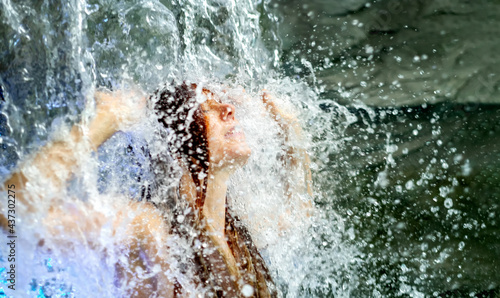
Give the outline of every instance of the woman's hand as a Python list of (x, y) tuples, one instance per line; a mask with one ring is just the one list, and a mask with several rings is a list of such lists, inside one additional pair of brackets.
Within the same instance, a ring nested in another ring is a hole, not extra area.
[(261, 98), (266, 108), (270, 113), (281, 129), (286, 130), (293, 129), (295, 133), (299, 136), (303, 133), (298, 122), (297, 117), (289, 114), (284, 113), (281, 109), (278, 108), (274, 101), (274, 96), (273, 96), (265, 90), (263, 90)]
[(96, 117), (90, 122), (89, 129), (89, 137), (94, 149), (99, 146), (116, 132), (126, 128), (140, 121), (145, 116), (146, 97), (142, 92), (135, 90), (124, 90), (113, 92), (98, 90), (94, 95), (96, 102)]
[(146, 96), (139, 90), (123, 90), (112, 92), (104, 90), (99, 90), (95, 92), (94, 96), (96, 100), (96, 111), (97, 115), (106, 115), (109, 120), (111, 120), (120, 129), (137, 122), (144, 116), (144, 112), (146, 100)]
[[(282, 139), (282, 145), (283, 151), (280, 160), (288, 175), (284, 177), (285, 192), (290, 199), (294, 193), (306, 193), (312, 196), (312, 183), (310, 167), (310, 160), (305, 148), (305, 142), (302, 128), (299, 121), (295, 115), (283, 111), (275, 102), (275, 97), (265, 90), (262, 90), (260, 97), (265, 108), (272, 118), (278, 125), (280, 130), (279, 134)], [(254, 97), (246, 93), (242, 87), (230, 89), (223, 89), (222, 92), (233, 104), (241, 105), (246, 102), (253, 104)]]
[[(265, 90), (263, 90), (261, 98), (266, 108), (277, 123), (281, 130), (283, 137), (284, 153), (281, 159), (283, 166), (287, 168), (289, 175), (295, 173), (297, 177), (287, 177), (284, 182), (286, 193), (290, 200), (295, 194), (307, 192), (311, 197), (313, 193), (312, 188), (312, 177), (310, 169), (310, 161), (309, 156), (304, 147), (303, 130), (296, 116), (284, 112), (274, 103), (274, 97)], [(310, 217), (312, 206), (310, 201), (305, 202), (300, 203)], [(298, 177), (298, 182), (294, 179)]]
[(295, 167), (304, 159), (306, 154), (304, 150), (299, 148), (301, 146), (296, 146), (303, 143), (303, 133), (302, 128), (296, 116), (283, 112), (275, 103), (274, 97), (266, 91), (264, 89), (261, 98), (264, 105), (281, 130), (280, 134), (283, 138), (283, 144), (286, 152), (284, 158), (290, 166)]

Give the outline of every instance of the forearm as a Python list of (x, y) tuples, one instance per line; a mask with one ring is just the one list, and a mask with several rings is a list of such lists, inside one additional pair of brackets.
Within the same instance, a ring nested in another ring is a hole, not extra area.
[[(286, 177), (293, 181), (287, 181), (292, 183), (287, 183), (287, 194), (297, 191), (304, 193), (306, 192), (310, 195), (312, 195), (312, 177), (310, 169), (310, 159), (306, 149), (306, 142), (303, 130), (297, 118), (289, 114), (285, 113), (280, 109), (268, 98), (266, 102), (272, 114), (279, 126), (282, 143), (283, 152), (280, 158), (286, 173), (296, 173), (295, 177)], [(291, 188), (290, 184), (298, 186), (300, 188), (294, 190)]]
[(306, 149), (306, 141), (302, 127), (297, 118), (293, 115), (285, 112), (276, 105), (272, 97), (265, 92), (262, 97), (263, 101), (271, 115), (279, 126), (282, 143), (282, 152), (280, 159), (283, 169), (283, 181), (285, 194), (291, 206), (295, 207), (308, 217), (312, 216), (313, 210), (313, 206), (311, 200), (313, 194), (312, 179), (310, 168), (310, 159)]
[(292, 144), (285, 144), (285, 147), (289, 146), (284, 156), (284, 158), (288, 160), (283, 162), (287, 175), (284, 177), (285, 181), (285, 192), (290, 203), (294, 206), (298, 207), (299, 210), (308, 217), (312, 216), (313, 210), (314, 212), (312, 201), (313, 192), (312, 177), (310, 166), (310, 158), (305, 148), (297, 148)]
[[(114, 133), (112, 125), (103, 120), (102, 116), (98, 115), (88, 125), (80, 124), (74, 126), (64, 140), (55, 141), (48, 144), (41, 149), (31, 158), (20, 165), (5, 182), (2, 187), (4, 192), (11, 188), (8, 186), (14, 186), (16, 204), (29, 213), (36, 212), (36, 205), (32, 197), (26, 193), (30, 192), (26, 188), (28, 182), (43, 186), (42, 189), (58, 192), (64, 185), (77, 165), (80, 157), (97, 148)], [(5, 217), (5, 212), (0, 212), (0, 225), (5, 229), (7, 225), (7, 221)], [(37, 194), (43, 197), (43, 194)]]

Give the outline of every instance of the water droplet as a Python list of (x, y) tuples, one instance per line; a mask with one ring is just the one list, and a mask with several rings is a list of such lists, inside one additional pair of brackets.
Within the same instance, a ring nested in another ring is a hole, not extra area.
[(409, 190), (413, 189), (414, 185), (414, 184), (413, 180), (409, 180), (405, 185), (405, 187), (408, 191)]
[(471, 174), (472, 168), (471, 168), (469, 160), (467, 159), (463, 165), (462, 166), (462, 175), (465, 176), (469, 176)]
[(254, 293), (254, 288), (251, 286), (247, 284), (246, 284), (242, 287), (241, 294), (242, 292), (243, 296), (248, 297), (252, 296)]
[(372, 46), (368, 45), (365, 47), (365, 52), (368, 54), (372, 54), (374, 52), (374, 48)]

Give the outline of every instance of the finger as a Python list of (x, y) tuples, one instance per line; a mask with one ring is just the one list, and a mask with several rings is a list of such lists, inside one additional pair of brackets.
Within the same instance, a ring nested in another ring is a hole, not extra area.
[(106, 106), (111, 104), (116, 101), (119, 96), (118, 93), (112, 93), (108, 91), (96, 91), (94, 94), (95, 101), (97, 106)]
[(262, 100), (266, 108), (269, 112), (275, 116), (279, 114), (278, 110), (275, 104), (272, 100), (272, 98), (268, 93), (264, 92), (262, 95)]
[(276, 106), (273, 100), (274, 100), (274, 97), (265, 90), (263, 90), (262, 96), (262, 100), (264, 104), (265, 104), (267, 108), (268, 106), (273, 109), (276, 109)]

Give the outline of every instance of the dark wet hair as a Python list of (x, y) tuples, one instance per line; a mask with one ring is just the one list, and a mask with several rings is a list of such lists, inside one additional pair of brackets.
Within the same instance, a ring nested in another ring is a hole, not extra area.
[[(167, 140), (170, 153), (174, 159), (181, 159), (186, 165), (196, 186), (197, 194), (195, 201), (196, 206), (200, 211), (203, 206), (206, 194), (207, 179), (209, 163), (209, 156), (206, 119), (201, 109), (200, 103), (196, 101), (196, 84), (188, 84), (184, 81), (181, 85), (170, 84), (161, 89), (157, 90), (152, 96), (156, 101), (154, 104), (154, 110), (158, 118), (158, 122), (161, 123), (166, 130)], [(203, 88), (203, 92), (211, 92), (208, 90)]]

